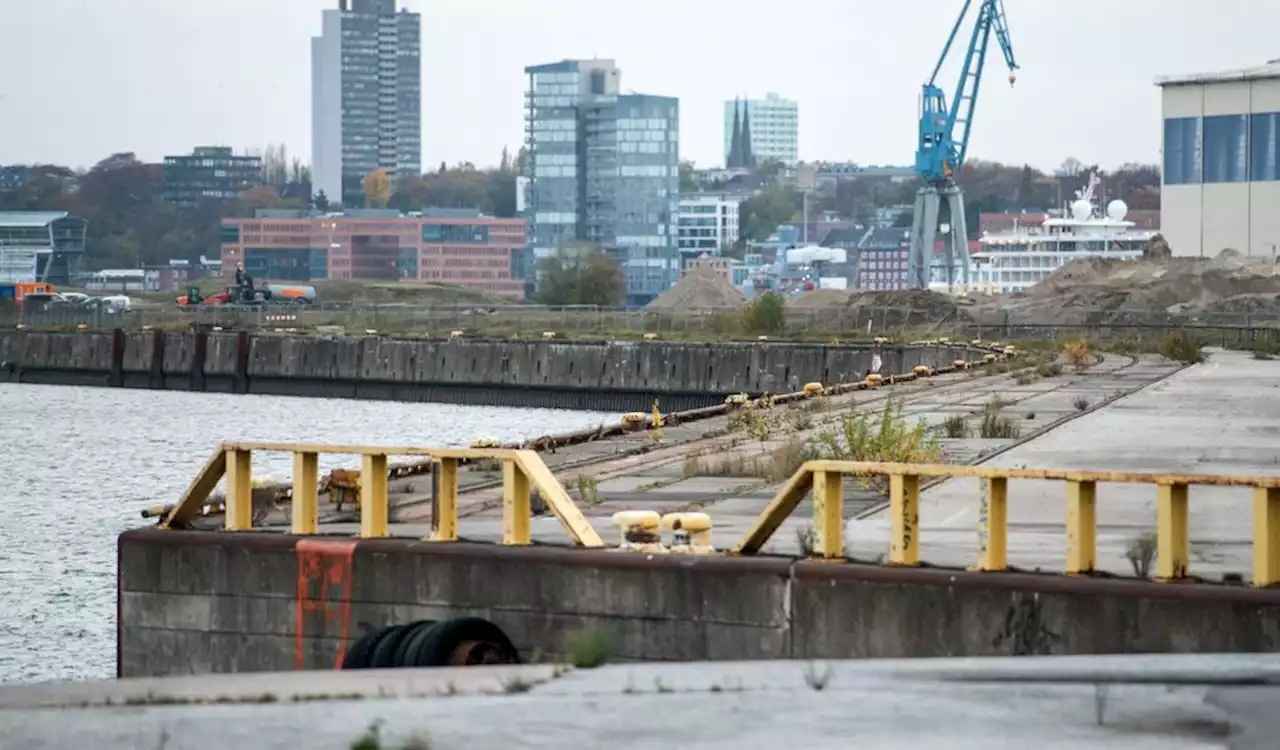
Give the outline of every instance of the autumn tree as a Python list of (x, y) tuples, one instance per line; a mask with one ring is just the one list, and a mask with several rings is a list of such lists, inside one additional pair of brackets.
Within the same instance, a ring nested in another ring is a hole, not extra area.
[(621, 304), (626, 294), (626, 280), (619, 265), (601, 248), (591, 245), (577, 245), (563, 248), (551, 256), (540, 261), (538, 265), (538, 300), (544, 304), (556, 306), (587, 305), (614, 307)]
[(366, 208), (378, 209), (388, 207), (391, 195), (391, 184), (387, 172), (381, 168), (377, 168), (364, 178), (363, 186), (365, 203)]

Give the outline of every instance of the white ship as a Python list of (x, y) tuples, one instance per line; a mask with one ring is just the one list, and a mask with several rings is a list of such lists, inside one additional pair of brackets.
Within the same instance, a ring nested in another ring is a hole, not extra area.
[(1112, 200), (1103, 214), (1094, 205), (1094, 190), (1100, 181), (1095, 173), (1085, 189), (1076, 191), (1076, 200), (1069, 206), (1070, 218), (1048, 218), (1038, 227), (1016, 227), (1012, 230), (988, 234), (979, 239), (980, 249), (971, 256), (974, 291), (1004, 293), (1025, 291), (1073, 260), (1090, 257), (1103, 257), (1129, 260), (1141, 257), (1145, 245), (1157, 232), (1149, 230), (1134, 230), (1135, 222), (1124, 220), (1129, 209), (1123, 200)]

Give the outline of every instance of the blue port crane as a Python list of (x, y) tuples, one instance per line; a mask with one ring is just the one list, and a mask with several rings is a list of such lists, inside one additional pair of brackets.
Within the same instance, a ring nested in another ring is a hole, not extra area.
[[(1002, 0), (966, 0), (929, 80), (923, 87), (920, 110), (919, 133), (915, 170), (924, 183), (917, 193), (908, 261), (908, 280), (913, 288), (928, 288), (932, 276), (934, 249), (942, 203), (947, 202), (950, 216), (944, 244), (945, 259), (941, 265), (941, 281), (952, 287), (958, 280), (965, 288), (970, 284), (967, 232), (962, 191), (954, 180), (965, 160), (990, 40), (994, 32), (1009, 69), (1009, 84), (1015, 83), (1018, 67), (1011, 43)], [(979, 6), (955, 94), (950, 100), (936, 81), (974, 4)]]

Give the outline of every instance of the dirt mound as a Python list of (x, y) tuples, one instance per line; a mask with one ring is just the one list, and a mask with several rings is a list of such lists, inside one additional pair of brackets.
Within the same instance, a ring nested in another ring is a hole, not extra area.
[(978, 317), (983, 320), (997, 319), (1016, 324), (1052, 324), (1069, 325), (1149, 322), (1163, 315), (1191, 316), (1233, 313), (1280, 314), (1276, 298), (1280, 293), (1280, 267), (1268, 259), (1250, 258), (1230, 249), (1213, 258), (1175, 258), (1130, 261), (1091, 258), (1073, 262), (1024, 293), (1002, 296), (983, 305)]
[(873, 330), (886, 330), (898, 327), (922, 327), (953, 319), (962, 314), (955, 298), (927, 290), (856, 291), (823, 289), (806, 293), (790, 302), (791, 309), (808, 311), (811, 316), (818, 318), (828, 315), (840, 319), (850, 325), (865, 326), (865, 321), (871, 321)]
[(746, 301), (743, 293), (735, 287), (722, 275), (713, 271), (697, 269), (685, 276), (671, 288), (664, 292), (648, 304), (644, 309), (656, 312), (675, 312), (699, 310), (719, 310), (742, 307)]

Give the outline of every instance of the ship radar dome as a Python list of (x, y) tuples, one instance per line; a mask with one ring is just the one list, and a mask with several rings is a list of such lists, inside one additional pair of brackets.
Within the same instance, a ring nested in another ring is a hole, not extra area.
[(1089, 200), (1081, 199), (1072, 203), (1071, 208), (1072, 217), (1077, 220), (1085, 220), (1091, 217), (1093, 207)]
[(1110, 202), (1107, 207), (1107, 216), (1114, 221), (1120, 221), (1124, 219), (1128, 212), (1129, 208), (1126, 203), (1122, 200), (1117, 199)]

